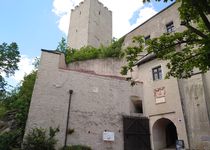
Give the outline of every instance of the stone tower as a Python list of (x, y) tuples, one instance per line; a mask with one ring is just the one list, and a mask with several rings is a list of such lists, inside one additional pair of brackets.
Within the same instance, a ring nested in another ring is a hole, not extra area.
[(76, 6), (74, 10), (71, 10), (71, 14), (70, 21), (68, 36), (68, 43), (71, 48), (75, 48), (78, 49), (84, 46), (90, 45), (94, 47), (99, 47), (102, 43), (102, 45), (106, 46), (110, 44), (112, 39), (112, 12), (100, 2), (97, 0), (85, 0), (78, 5), (80, 6)]

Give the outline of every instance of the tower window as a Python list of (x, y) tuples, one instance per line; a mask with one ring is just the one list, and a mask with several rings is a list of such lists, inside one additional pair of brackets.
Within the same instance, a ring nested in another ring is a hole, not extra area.
[(81, 16), (81, 11), (79, 13)]
[(170, 21), (167, 25), (166, 23), (166, 27), (167, 33), (171, 33), (174, 32), (174, 25), (172, 20), (171, 23)]
[(159, 80), (163, 79), (162, 78), (162, 71), (161, 66), (157, 66), (159, 67), (156, 67), (152, 69), (153, 79), (154, 81)]
[(101, 14), (100, 10), (99, 12), (99, 16)]

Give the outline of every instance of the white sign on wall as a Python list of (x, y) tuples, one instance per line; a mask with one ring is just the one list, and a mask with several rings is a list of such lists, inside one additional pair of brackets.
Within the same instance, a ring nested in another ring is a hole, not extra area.
[(105, 131), (104, 133), (103, 131), (103, 140), (106, 141), (114, 141), (115, 137), (114, 139), (114, 132), (109, 132)]
[(161, 98), (156, 98), (156, 103), (164, 103), (165, 101), (165, 97), (159, 97)]

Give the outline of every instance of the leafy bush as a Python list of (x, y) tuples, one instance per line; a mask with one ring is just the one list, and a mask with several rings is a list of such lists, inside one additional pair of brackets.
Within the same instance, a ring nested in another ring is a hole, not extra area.
[(70, 55), (65, 57), (69, 59), (70, 60), (67, 60), (67, 62), (80, 61), (85, 60), (98, 58), (100, 51), (97, 49), (91, 46), (85, 46), (87, 47), (83, 47), (79, 50), (69, 49), (69, 52), (67, 52), (67, 56), (68, 54)]
[(124, 52), (122, 50), (122, 45), (124, 41), (124, 37), (122, 38), (121, 38), (118, 40), (114, 40), (110, 46), (106, 47), (101, 46), (100, 49), (101, 49), (100, 58), (104, 58), (111, 57), (121, 58), (123, 56)]
[(73, 146), (68, 146), (62, 149), (63, 150), (92, 150), (89, 146), (81, 145), (71, 145)]
[(5, 114), (7, 110), (5, 106), (0, 102), (0, 118), (2, 118)]
[(40, 128), (35, 128), (30, 131), (26, 136), (25, 140), (23, 144), (23, 150), (55, 150), (55, 145), (57, 142), (58, 141), (54, 139), (56, 133), (60, 131), (59, 130), (58, 128), (54, 129), (50, 127), (48, 136), (47, 133), (46, 129)]
[(103, 58), (113, 57), (117, 58), (121, 58), (123, 56), (124, 52), (122, 50), (122, 45), (124, 41), (124, 38), (122, 38), (116, 41), (113, 41), (113, 42), (110, 46), (106, 47), (102, 46), (98, 48), (95, 48), (91, 46), (82, 47), (82, 48), (78, 50), (69, 48), (66, 49), (65, 54), (66, 63), (68, 63), (76, 61), (80, 61), (92, 59)]
[(15, 131), (6, 132), (2, 134), (0, 134), (0, 150), (12, 150), (14, 148), (18, 148), (20, 145), (21, 144), (17, 142), (21, 140), (18, 140), (18, 139), (20, 136), (21, 132), (17, 130)]

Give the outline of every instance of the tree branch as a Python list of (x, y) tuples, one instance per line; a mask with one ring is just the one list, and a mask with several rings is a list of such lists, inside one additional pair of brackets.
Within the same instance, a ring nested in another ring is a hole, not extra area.
[(195, 42), (202, 41), (198, 39), (196, 40), (185, 40), (179, 41), (169, 46), (165, 47), (165, 49), (178, 45), (191, 42)]
[(184, 21), (183, 22), (182, 20), (181, 25), (185, 26), (190, 30), (201, 37), (207, 39), (208, 37), (208, 36), (204, 34), (204, 33), (190, 25), (190, 24)]
[(210, 11), (210, 7), (207, 0), (200, 0), (201, 5), (202, 3), (202, 7), (204, 7), (209, 15)]
[[(204, 12), (201, 8), (198, 1), (196, 0), (192, 0), (192, 2), (193, 6), (197, 9), (200, 16), (208, 30), (210, 31), (210, 23), (207, 17), (204, 13)], [(208, 6), (209, 5), (205, 6), (208, 7)]]

